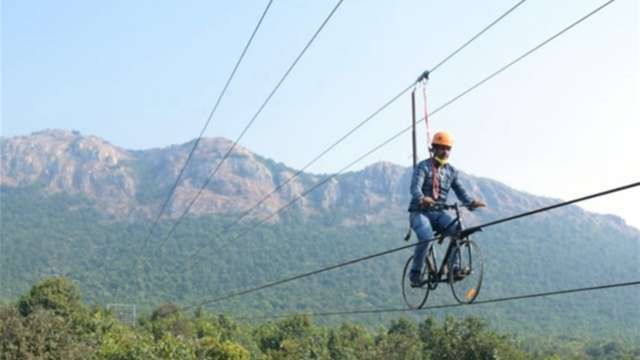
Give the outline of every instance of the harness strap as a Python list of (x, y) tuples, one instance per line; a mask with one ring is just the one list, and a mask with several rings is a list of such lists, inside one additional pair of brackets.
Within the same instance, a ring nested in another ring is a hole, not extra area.
[(436, 166), (435, 163), (432, 163), (432, 188), (433, 198), (434, 200), (438, 200), (440, 191), (440, 182), (439, 167)]

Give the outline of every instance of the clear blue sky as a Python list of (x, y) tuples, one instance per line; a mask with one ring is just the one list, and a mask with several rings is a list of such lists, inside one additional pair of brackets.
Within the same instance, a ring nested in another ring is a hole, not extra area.
[[(21, 135), (46, 128), (64, 128), (98, 136), (126, 149), (144, 149), (186, 142), (198, 135), (220, 90), (267, 1), (28, 1), (6, 0), (2, 2), (2, 136)], [(636, 0), (620, 0), (432, 118), (433, 129), (449, 129), (458, 140), (451, 161), (466, 172), (495, 179), (530, 193), (567, 199), (640, 180), (639, 57), (639, 6)], [(517, 1), (513, 0), (475, 1), (380, 1), (346, 0), (240, 144), (257, 153), (299, 168), (398, 92)], [(276, 0), (205, 136), (235, 138), (336, 2)], [(431, 108), (438, 106), (605, 1), (585, 0), (563, 1), (529, 0), (492, 30), (434, 73), (429, 85)], [(335, 172), (409, 123), (409, 99), (407, 95), (369, 123), (311, 169), (315, 173)], [(618, 214), (640, 229), (640, 189), (583, 204), (589, 210)], [(381, 160), (410, 165), (410, 139), (408, 134), (364, 161), (356, 169)]]

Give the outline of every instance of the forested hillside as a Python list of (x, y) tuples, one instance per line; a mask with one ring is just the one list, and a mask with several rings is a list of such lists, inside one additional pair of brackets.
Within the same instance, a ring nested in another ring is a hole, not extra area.
[[(378, 224), (347, 226), (332, 225), (332, 220), (319, 218), (314, 221), (291, 216), (278, 223), (266, 225), (231, 243), (234, 233), (221, 233), (234, 217), (207, 216), (187, 219), (169, 240), (155, 236), (144, 249), (141, 244), (148, 233), (148, 224), (108, 221), (95, 211), (70, 209), (81, 207), (86, 200), (64, 196), (44, 197), (33, 196), (34, 191), (2, 189), (3, 279), (2, 298), (13, 299), (43, 276), (66, 275), (81, 284), (86, 301), (101, 303), (133, 303), (143, 310), (168, 301), (184, 305), (195, 303), (227, 293), (405, 244), (401, 239), (406, 229), (392, 224)], [(578, 225), (560, 220), (531, 218), (487, 229), (476, 237), (482, 247), (486, 264), (484, 284), (479, 300), (526, 293), (638, 280), (638, 239), (632, 234), (588, 223)], [(408, 250), (215, 305), (212, 309), (233, 316), (246, 316), (311, 311), (366, 309), (404, 306), (400, 291), (400, 279), (403, 263), (412, 252)], [(481, 316), (499, 328), (525, 334), (571, 334), (575, 336), (637, 336), (640, 332), (640, 319), (637, 303), (640, 289), (628, 288), (501, 304), (485, 305), (433, 313), (437, 318), (448, 314)], [(384, 323), (398, 314), (355, 316), (353, 321), (369, 324)], [(429, 305), (453, 302), (449, 288), (443, 286), (429, 300)], [(171, 223), (162, 223), (157, 233), (166, 234)]]

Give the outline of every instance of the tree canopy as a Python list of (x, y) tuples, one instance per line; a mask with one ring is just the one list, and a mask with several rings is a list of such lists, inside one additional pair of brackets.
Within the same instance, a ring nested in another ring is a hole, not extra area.
[(292, 316), (281, 320), (252, 323), (241, 322), (220, 314), (214, 314), (198, 309), (192, 313), (184, 313), (174, 304), (163, 304), (149, 314), (142, 316), (134, 326), (129, 326), (118, 320), (115, 314), (100, 306), (89, 306), (80, 301), (80, 290), (66, 278), (43, 278), (16, 302), (0, 306), (0, 360), (19, 359), (105, 359), (114, 360), (137, 359), (224, 359), (234, 360), (255, 359), (385, 359), (554, 359), (558, 358), (579, 359), (632, 359), (640, 356), (640, 348), (617, 342), (584, 342), (568, 346), (557, 343), (546, 343), (543, 338), (536, 344), (526, 345), (508, 335), (492, 330), (488, 323), (476, 317), (447, 317), (441, 322), (429, 316), (420, 321), (402, 317), (395, 319), (386, 327), (371, 329), (347, 321), (337, 326), (317, 326), (311, 317), (304, 315)]

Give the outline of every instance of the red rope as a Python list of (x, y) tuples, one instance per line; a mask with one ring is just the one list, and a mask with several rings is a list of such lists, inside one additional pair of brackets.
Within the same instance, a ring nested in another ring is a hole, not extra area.
[(413, 164), (413, 168), (415, 169), (417, 165), (417, 149), (416, 126), (416, 120), (415, 97), (415, 93), (416, 89), (415, 86), (413, 90), (411, 93), (411, 101), (412, 123), (412, 150)]

